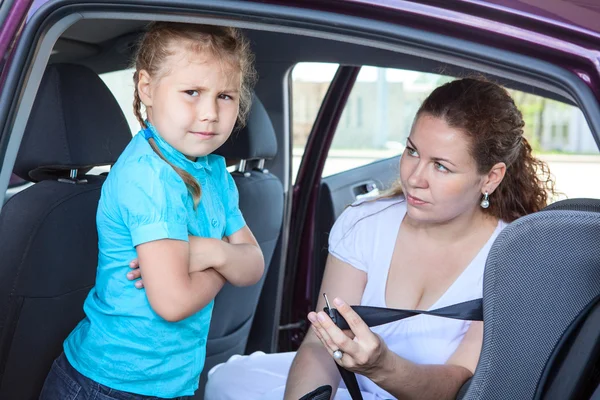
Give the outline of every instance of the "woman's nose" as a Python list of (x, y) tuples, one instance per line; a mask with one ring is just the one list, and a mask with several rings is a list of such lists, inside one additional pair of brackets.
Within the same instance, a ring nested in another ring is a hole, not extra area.
[(416, 188), (422, 188), (427, 187), (426, 170), (426, 165), (420, 159), (413, 168), (408, 178), (408, 183), (411, 187)]

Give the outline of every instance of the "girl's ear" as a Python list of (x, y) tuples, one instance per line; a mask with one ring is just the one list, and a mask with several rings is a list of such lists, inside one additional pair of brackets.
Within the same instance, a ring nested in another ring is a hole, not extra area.
[(149, 73), (145, 70), (140, 70), (138, 74), (138, 82), (137, 89), (140, 99), (146, 108), (151, 107), (152, 105), (152, 94), (151, 79)]

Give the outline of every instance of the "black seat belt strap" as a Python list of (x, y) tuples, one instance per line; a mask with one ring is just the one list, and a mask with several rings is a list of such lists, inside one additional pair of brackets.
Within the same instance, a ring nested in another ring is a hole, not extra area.
[[(365, 306), (352, 306), (352, 308), (363, 320), (370, 327), (376, 326), (400, 320), (421, 314), (462, 320), (483, 321), (483, 299), (480, 298), (429, 311), (396, 309)], [(363, 400), (355, 374), (345, 369), (336, 363), (341, 376), (351, 396), (352, 400)], [(349, 329), (347, 322), (336, 309), (325, 307), (324, 311), (331, 316), (333, 321), (340, 329), (345, 330)]]

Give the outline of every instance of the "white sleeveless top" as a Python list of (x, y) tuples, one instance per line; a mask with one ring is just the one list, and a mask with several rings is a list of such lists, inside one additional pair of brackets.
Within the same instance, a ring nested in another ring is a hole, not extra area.
[[(329, 237), (329, 252), (337, 258), (367, 273), (367, 282), (360, 305), (386, 307), (385, 298), (386, 283), (399, 228), (406, 212), (406, 203), (403, 197), (391, 198), (355, 204), (344, 211), (334, 224)], [(370, 329), (380, 335), (386, 343), (389, 349), (406, 359), (419, 364), (444, 364), (456, 350), (471, 322), (425, 315), (419, 315)], [(431, 310), (482, 297), (484, 267), (491, 245), (506, 224), (501, 220), (488, 241), (466, 268), (447, 290), (428, 310)], [(394, 398), (364, 376), (356, 375), (361, 389), (375, 394), (375, 398)]]

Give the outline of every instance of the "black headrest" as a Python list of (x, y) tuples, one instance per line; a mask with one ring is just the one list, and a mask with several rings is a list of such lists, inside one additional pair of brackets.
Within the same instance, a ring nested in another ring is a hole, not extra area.
[(246, 126), (240, 132), (234, 132), (225, 144), (220, 147), (215, 153), (230, 159), (253, 160), (274, 158), (277, 152), (277, 142), (275, 132), (270, 119), (263, 105), (256, 95), (253, 95), (252, 104), (247, 120)]
[(37, 181), (64, 174), (72, 169), (86, 171), (95, 166), (114, 164), (132, 137), (126, 118), (112, 94), (96, 73), (83, 66), (67, 64), (55, 64), (47, 67), (41, 82), (24, 135), (17, 159), (14, 172), (21, 178), (32, 181)]

